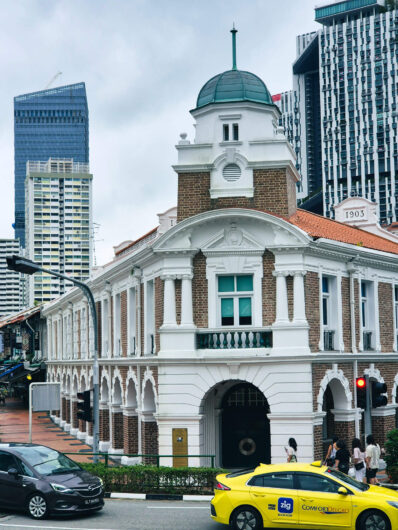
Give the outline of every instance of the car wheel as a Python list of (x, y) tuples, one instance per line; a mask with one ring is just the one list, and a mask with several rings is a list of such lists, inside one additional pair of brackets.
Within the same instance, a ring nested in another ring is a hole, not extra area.
[(35, 519), (42, 519), (46, 517), (48, 510), (47, 503), (45, 499), (41, 494), (38, 493), (31, 496), (28, 501), (27, 506), (27, 510), (30, 516)]
[(262, 520), (258, 512), (253, 508), (249, 506), (243, 506), (235, 510), (231, 519), (231, 525), (233, 529), (238, 530), (258, 530), (263, 529)]
[(390, 522), (387, 516), (381, 512), (376, 510), (371, 510), (364, 513), (360, 516), (359, 521), (358, 530), (391, 530)]

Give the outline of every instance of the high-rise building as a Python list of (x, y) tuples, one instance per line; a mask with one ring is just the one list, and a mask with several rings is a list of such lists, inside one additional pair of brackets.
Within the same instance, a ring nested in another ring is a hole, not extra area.
[[(92, 188), (92, 176), (89, 172), (89, 165), (69, 159), (50, 159), (46, 162), (27, 161), (25, 186), (26, 196), (26, 257), (39, 263), (44, 267), (81, 280), (87, 279), (90, 271), (92, 252), (91, 248), (92, 214), (91, 206)], [(30, 305), (51, 300), (65, 292), (72, 284), (44, 273), (38, 273), (28, 278), (28, 301)]]
[(324, 215), (334, 218), (334, 206), (349, 196), (362, 196), (377, 203), (379, 222), (387, 224), (397, 221), (398, 211), (395, 196), (398, 191), (398, 140), (397, 136), (398, 120), (397, 98), (398, 82), (398, 10), (385, 11), (384, 0), (344, 0), (315, 7), (315, 19), (323, 28), (314, 33), (297, 37), (297, 59), (293, 66), (293, 98), (298, 104), (293, 104), (293, 125), (298, 122), (299, 130), (293, 129), (292, 135), (304, 188), (308, 182), (308, 196), (314, 195), (322, 182), (322, 198)]
[(293, 89), (273, 96), (273, 101), (280, 108), (282, 115), (279, 123), (284, 127), (286, 137), (294, 148), (296, 155), (296, 167), (300, 173), (301, 179), (297, 187), (297, 199), (301, 201), (319, 192), (322, 186), (321, 159), (320, 103), (319, 82), (318, 37), (317, 31), (296, 37), (296, 60), (293, 66)]
[(24, 303), (23, 296), (23, 289), (21, 289), (21, 275), (14, 271), (8, 270), (6, 262), (6, 258), (13, 255), (20, 255), (20, 247), (19, 240), (15, 239), (0, 239), (0, 317), (17, 312), (22, 308)]
[(26, 175), (26, 164), (28, 160), (41, 161), (46, 161), (50, 158), (72, 158), (74, 162), (89, 163), (89, 121), (85, 83), (78, 83), (18, 96), (14, 98), (14, 131), (15, 165), (15, 237), (20, 240), (22, 247), (25, 247), (25, 194), (24, 187)]

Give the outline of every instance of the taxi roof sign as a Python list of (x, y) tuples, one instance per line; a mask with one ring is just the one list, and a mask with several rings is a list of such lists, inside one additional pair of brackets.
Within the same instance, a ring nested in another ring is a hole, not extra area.
[(323, 464), (321, 460), (317, 461), (314, 461), (311, 465), (311, 466), (320, 468), (324, 465)]

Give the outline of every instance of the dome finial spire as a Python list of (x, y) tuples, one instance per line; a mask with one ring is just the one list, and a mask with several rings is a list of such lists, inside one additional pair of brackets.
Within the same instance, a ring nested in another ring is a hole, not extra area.
[(235, 29), (235, 26), (233, 22), (233, 28), (230, 30), (232, 34), (232, 55), (233, 63), (232, 68), (233, 70), (237, 70), (236, 59), (236, 37), (237, 29)]

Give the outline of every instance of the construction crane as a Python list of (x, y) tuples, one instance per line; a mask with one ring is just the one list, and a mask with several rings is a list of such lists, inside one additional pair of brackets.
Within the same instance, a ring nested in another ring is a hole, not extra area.
[(60, 71), (58, 72), (57, 73), (57, 74), (53, 76), (49, 82), (45, 87), (44, 90), (48, 89), (54, 82), (58, 77), (62, 75), (62, 72)]

